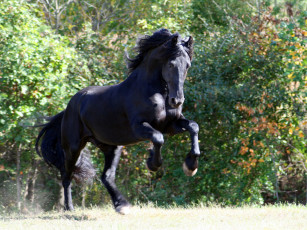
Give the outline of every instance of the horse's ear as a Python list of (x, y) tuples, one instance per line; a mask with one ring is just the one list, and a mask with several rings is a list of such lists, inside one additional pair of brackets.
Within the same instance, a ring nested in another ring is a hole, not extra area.
[(179, 34), (175, 34), (172, 38), (172, 43), (173, 45), (177, 45), (179, 36)]
[(189, 36), (184, 43), (184, 47), (185, 46), (190, 49), (193, 47), (194, 40), (192, 36)]
[(194, 40), (192, 36), (187, 37), (189, 38), (184, 39), (183, 44), (184, 47), (186, 47), (186, 50), (191, 60), (193, 59), (193, 48)]

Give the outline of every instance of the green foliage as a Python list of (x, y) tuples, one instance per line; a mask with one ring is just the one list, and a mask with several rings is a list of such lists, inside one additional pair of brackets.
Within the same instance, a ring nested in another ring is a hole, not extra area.
[[(1, 45), (0, 55), (1, 57), (1, 104), (4, 108), (1, 112), (1, 138), (20, 140), (22, 135), (18, 133), (24, 131), (20, 124), (22, 118), (31, 116), (38, 111), (50, 111), (52, 106), (53, 111), (63, 109), (62, 101), (48, 100), (52, 97), (62, 98), (67, 97), (72, 94), (73, 89), (65, 84), (65, 79), (69, 74), (72, 62), (70, 60), (74, 59), (76, 54), (72, 49), (68, 47), (68, 40), (55, 35), (39, 20), (30, 12), (28, 6), (9, 1), (1, 3)], [(3, 135), (7, 132), (9, 134)], [(16, 129), (16, 132), (12, 131)]]
[[(305, 79), (306, 66), (302, 65), (303, 59), (300, 55), (296, 56), (300, 49), (304, 49), (302, 32), (295, 36), (293, 29), (297, 26), (284, 26), (286, 22), (278, 24), (269, 11), (262, 14), (260, 18), (254, 17), (248, 28), (237, 20), (233, 21), (234, 28), (222, 34), (217, 31), (209, 31), (196, 48), (196, 61), (194, 62), (189, 84), (188, 95), (190, 110), (194, 111), (195, 119), (201, 122), (200, 142), (202, 151), (207, 154), (207, 160), (204, 164), (201, 181), (196, 188), (205, 194), (205, 201), (211, 194), (216, 200), (228, 203), (263, 202), (263, 190), (269, 196), (279, 191), (278, 180), (282, 173), (281, 161), (288, 155), (295, 155), (300, 151), (300, 157), (306, 158), (306, 142), (302, 131), (298, 126), (299, 115), (307, 110), (304, 106), (306, 98), (300, 97), (301, 93), (306, 94)], [(292, 39), (297, 41), (297, 48), (294, 54), (285, 59), (291, 49), (289, 45)], [(288, 75), (294, 70), (293, 55), (295, 55), (299, 74), (297, 78)], [(300, 90), (290, 89), (292, 84), (299, 84)], [(289, 34), (284, 44), (280, 38), (284, 34)], [(297, 133), (292, 135), (291, 129), (296, 129)], [(302, 31), (306, 25), (297, 30)], [(281, 43), (275, 43), (277, 39)], [(304, 111), (299, 112), (299, 108)]]
[(0, 146), (2, 150), (0, 163), (2, 172), (0, 172), (3, 181), (9, 178), (16, 179), (15, 175), (21, 172), (15, 172), (16, 168), (15, 152), (21, 151), (21, 169), (29, 172), (35, 161), (34, 149), (33, 149), (38, 130), (27, 126), (37, 123), (42, 123), (42, 115), (54, 115), (64, 109), (69, 99), (73, 95), (79, 90), (91, 84), (103, 84), (108, 81), (98, 81), (91, 79), (92, 76), (97, 77), (93, 70), (89, 67), (89, 59), (82, 59), (82, 56), (76, 52), (67, 38), (57, 35), (38, 18), (30, 5), (16, 1), (1, 1), (0, 6), (0, 79), (1, 84), (0, 97), (0, 103), (1, 107), (0, 116)]
[[(180, 1), (176, 0), (134, 1), (113, 0), (105, 1), (90, 0), (86, 1), (73, 1), (60, 6), (63, 10), (60, 18), (55, 18), (56, 1), (50, 1), (53, 7), (47, 11), (43, 4), (31, 4), (14, 0), (5, 0), (0, 3), (0, 173), (1, 194), (7, 198), (0, 201), (0, 205), (14, 211), (16, 205), (13, 195), (17, 176), (21, 178), (22, 194), (27, 194), (28, 178), (38, 169), (35, 198), (46, 209), (57, 207), (60, 186), (54, 170), (50, 170), (34, 153), (34, 140), (39, 130), (27, 126), (42, 122), (42, 116), (52, 116), (64, 109), (71, 96), (80, 89), (90, 85), (102, 85), (118, 83), (126, 78), (124, 51), (132, 49), (138, 36), (151, 33), (161, 27), (180, 32), (184, 36), (193, 34), (195, 41), (195, 56), (186, 81), (184, 113), (187, 118), (197, 121), (200, 126), (200, 144), (202, 155), (200, 159), (198, 172), (193, 178), (187, 178), (182, 171), (182, 163), (190, 148), (190, 140), (187, 134), (167, 138), (162, 153), (164, 159), (162, 169), (156, 173), (149, 173), (145, 166), (150, 142), (125, 148), (119, 166), (117, 184), (131, 201), (156, 202), (160, 205), (217, 202), (223, 204), (241, 205), (247, 203), (260, 203), (280, 201), (305, 202), (306, 158), (306, 79), (306, 12), (295, 10), (302, 7), (301, 3), (294, 1), (284, 9), (283, 0), (269, 7), (270, 1), (258, 2), (212, 0), (208, 1)], [(84, 193), (86, 206), (109, 202), (109, 195), (98, 181), (86, 188), (73, 187), (75, 203), (81, 205), (80, 193)], [(102, 153), (91, 146), (94, 163), (101, 172), (104, 165)], [(16, 168), (17, 151), (22, 152), (20, 171)]]
[(248, 2), (243, 0), (238, 1), (234, 0), (228, 1), (230, 0), (210, 0), (206, 1), (196, 0), (192, 1), (193, 17), (193, 23), (191, 27), (196, 31), (201, 30), (206, 30), (207, 26), (212, 25), (220, 26), (224, 27), (232, 25), (231, 20), (237, 17), (245, 21), (248, 21), (254, 9), (250, 7), (252, 5), (256, 7), (255, 1)]

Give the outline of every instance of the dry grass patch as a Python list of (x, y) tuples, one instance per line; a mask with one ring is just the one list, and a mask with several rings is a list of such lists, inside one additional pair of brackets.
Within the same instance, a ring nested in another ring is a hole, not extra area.
[(303, 206), (287, 206), (246, 207), (240, 208), (202, 207), (180, 208), (160, 208), (147, 206), (143, 207), (137, 206), (132, 209), (131, 214), (125, 216), (115, 213), (112, 207), (85, 209), (86, 210), (79, 209), (73, 212), (50, 212), (33, 215), (9, 215), (0, 219), (0, 229), (37, 229), (41, 230), (58, 229), (131, 229), (142, 229), (146, 230), (155, 229), (225, 229), (263, 229), (267, 230), (272, 229), (296, 229), (307, 229), (307, 208)]

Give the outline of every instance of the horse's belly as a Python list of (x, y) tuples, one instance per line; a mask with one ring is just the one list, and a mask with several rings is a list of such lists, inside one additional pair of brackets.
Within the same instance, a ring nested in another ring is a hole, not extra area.
[(114, 145), (127, 145), (136, 143), (140, 141), (140, 140), (136, 138), (128, 122), (126, 119), (118, 118), (114, 115), (108, 119), (105, 119), (101, 118), (98, 122), (98, 120), (91, 125), (94, 128), (90, 128), (92, 135), (100, 142), (105, 144)]
[(128, 145), (137, 143), (141, 141), (142, 140), (137, 139), (132, 133), (124, 132), (117, 132), (115, 133), (111, 132), (110, 131), (108, 135), (100, 134), (95, 135), (96, 138), (102, 143), (110, 145)]

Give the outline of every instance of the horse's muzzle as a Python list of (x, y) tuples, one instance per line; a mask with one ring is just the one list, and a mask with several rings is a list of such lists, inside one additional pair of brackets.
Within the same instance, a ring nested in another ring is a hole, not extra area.
[(180, 106), (184, 103), (184, 98), (180, 98), (180, 99), (172, 97), (169, 102), (170, 106), (174, 108), (178, 108)]

